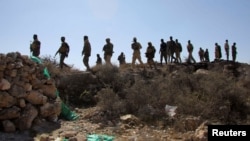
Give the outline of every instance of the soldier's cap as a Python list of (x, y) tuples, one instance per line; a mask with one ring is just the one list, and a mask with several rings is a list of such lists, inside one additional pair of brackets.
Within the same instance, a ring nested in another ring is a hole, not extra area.
[(137, 39), (138, 38), (134, 37), (132, 42), (135, 42)]
[(106, 38), (106, 41), (110, 41), (110, 38)]
[(64, 40), (66, 38), (63, 36), (62, 35), (61, 40)]
[(37, 34), (35, 34), (34, 33), (33, 38), (37, 38)]
[(88, 35), (87, 37), (85, 34), (84, 39), (88, 39)]

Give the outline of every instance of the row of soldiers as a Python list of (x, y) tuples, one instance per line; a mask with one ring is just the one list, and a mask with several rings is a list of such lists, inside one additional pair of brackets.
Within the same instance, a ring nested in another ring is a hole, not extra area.
[[(210, 62), (209, 61), (209, 57), (208, 50), (207, 48), (206, 51), (200, 47), (198, 54), (199, 54), (200, 60), (201, 62), (206, 61)], [(221, 60), (222, 56), (221, 46), (217, 43), (215, 43), (215, 61), (217, 61)], [(234, 42), (231, 48), (232, 61), (234, 62), (236, 61), (236, 57), (237, 53), (236, 43)], [(230, 47), (227, 39), (226, 39), (224, 44), (224, 48), (226, 55), (226, 60), (229, 61), (229, 57)]]
[[(169, 41), (165, 42), (164, 39), (161, 39), (160, 50), (159, 48), (160, 58), (160, 64), (162, 65), (164, 59), (166, 64), (170, 62), (171, 63), (182, 63), (181, 57), (182, 47), (181, 43), (179, 43), (177, 38), (174, 42), (172, 35), (170, 36)], [(136, 37), (134, 37), (131, 46), (133, 51), (132, 64), (132, 68), (136, 67), (135, 66), (135, 62), (138, 60), (141, 66), (145, 66), (141, 58), (141, 51), (142, 47), (140, 42), (138, 42)], [(64, 59), (68, 56), (70, 49), (69, 45), (65, 40), (65, 36), (61, 36), (61, 45), (55, 54), (55, 57), (59, 52), (60, 56), (60, 68), (63, 68), (63, 66), (70, 67), (64, 63)], [(83, 44), (83, 49), (81, 53), (83, 57), (83, 63), (89, 72), (90, 70), (89, 62), (89, 58), (91, 55), (91, 45), (88, 36), (85, 35), (83, 38), (84, 46)], [(110, 38), (106, 38), (106, 43), (103, 47), (104, 57), (105, 63), (111, 65), (111, 58), (114, 52), (113, 49), (113, 45), (110, 40)], [(151, 42), (148, 42), (148, 46), (146, 50), (145, 57), (146, 55), (148, 65), (152, 68), (157, 68), (154, 60), (156, 49)], [(35, 33), (33, 36), (34, 41), (30, 44), (30, 50), (33, 56), (39, 56), (41, 43), (38, 39), (37, 35)], [(194, 48), (190, 40), (188, 40), (187, 48), (188, 54), (187, 62), (196, 63), (196, 62), (193, 56), (193, 52)], [(201, 62), (210, 62), (208, 49), (204, 50), (200, 47), (198, 54)], [(215, 60), (219, 60), (222, 58), (221, 51), (221, 47), (215, 42)], [(122, 51), (118, 58), (119, 62), (121, 66), (126, 64), (125, 55)], [(233, 43), (232, 48), (232, 60), (235, 61), (237, 52), (236, 49), (236, 43)], [(227, 39), (224, 46), (226, 52), (227, 62), (229, 59), (229, 45)], [(98, 53), (97, 58), (96, 65), (102, 64), (102, 59)]]

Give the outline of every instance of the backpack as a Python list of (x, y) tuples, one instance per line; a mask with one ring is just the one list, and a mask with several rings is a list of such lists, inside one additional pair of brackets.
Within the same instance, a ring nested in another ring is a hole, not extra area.
[(67, 43), (62, 43), (61, 47), (59, 49), (59, 53), (63, 54), (68, 52), (69, 48)]

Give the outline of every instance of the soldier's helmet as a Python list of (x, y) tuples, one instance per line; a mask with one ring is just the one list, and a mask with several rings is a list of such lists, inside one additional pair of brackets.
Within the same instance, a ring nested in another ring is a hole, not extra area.
[(61, 41), (65, 41), (65, 37), (63, 35), (61, 38)]

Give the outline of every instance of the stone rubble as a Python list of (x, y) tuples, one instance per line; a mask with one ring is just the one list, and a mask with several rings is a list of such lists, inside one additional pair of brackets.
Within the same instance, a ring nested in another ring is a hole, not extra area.
[(42, 118), (48, 120), (52, 117), (56, 117), (60, 115), (61, 109), (61, 102), (60, 98), (56, 96), (57, 89), (53, 79), (51, 78), (46, 78), (43, 74), (44, 66), (33, 61), (27, 56), (21, 54), (17, 52), (5, 54), (0, 54), (0, 121), (3, 127), (3, 132), (13, 132), (19, 130), (25, 130), (30, 129), (34, 120), (38, 118)]

